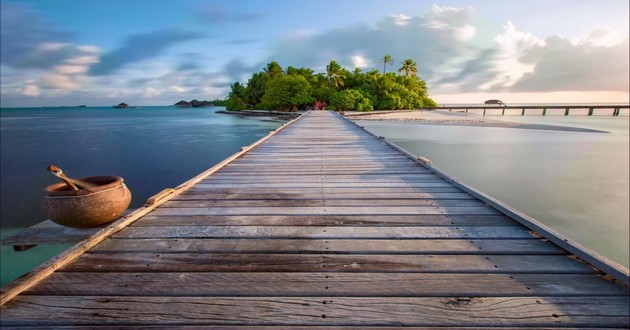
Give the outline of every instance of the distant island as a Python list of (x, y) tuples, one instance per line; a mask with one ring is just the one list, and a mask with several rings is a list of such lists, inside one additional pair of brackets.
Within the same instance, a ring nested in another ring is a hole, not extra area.
[(136, 108), (136, 106), (129, 106), (128, 104), (124, 103), (120, 103), (120, 104), (113, 106), (113, 108), (120, 109), (132, 108)]
[(226, 101), (226, 110), (260, 109), (286, 111), (295, 111), (299, 109), (320, 109), (365, 111), (431, 108), (437, 107), (437, 103), (429, 97), (426, 82), (417, 76), (418, 71), (416, 62), (411, 59), (401, 60), (397, 73), (387, 71), (387, 65), (391, 66), (394, 62), (391, 56), (385, 55), (377, 61), (383, 65), (382, 72), (377, 69), (365, 72), (359, 68), (349, 71), (333, 60), (326, 67), (326, 72), (317, 74), (310, 68), (281, 67), (276, 61), (271, 62), (261, 71), (253, 74), (246, 84), (236, 82), (231, 85), (231, 90)]
[(174, 104), (176, 106), (180, 108), (194, 108), (209, 107), (213, 107), (214, 105), (215, 104), (211, 101), (199, 101), (195, 99), (191, 100), (193, 101), (188, 102), (184, 100), (182, 100)]

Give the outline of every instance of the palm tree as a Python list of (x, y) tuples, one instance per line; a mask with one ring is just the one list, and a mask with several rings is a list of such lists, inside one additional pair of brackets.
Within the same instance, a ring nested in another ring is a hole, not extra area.
[(402, 66), (398, 70), (399, 73), (403, 71), (405, 72), (405, 76), (409, 76), (410, 71), (413, 76), (417, 73), (417, 64), (411, 59), (406, 59), (405, 61), (401, 62)]
[(393, 61), (392, 57), (388, 54), (385, 54), (383, 58), (379, 59), (379, 62), (377, 63), (383, 63), (384, 67), (383, 68), (383, 74), (384, 76), (386, 69), (386, 64), (393, 65)]
[(266, 67), (264, 68), (264, 72), (266, 72), (271, 79), (272, 79), (283, 74), (284, 74), (284, 70), (282, 68), (277, 62), (273, 61), (269, 63), (268, 63)]
[(331, 88), (334, 86), (335, 89), (339, 89), (339, 87), (344, 86), (344, 82), (343, 79), (340, 74), (341, 72), (341, 67), (336, 61), (332, 60), (329, 65), (326, 66), (326, 78), (328, 79), (329, 83), (329, 87)]

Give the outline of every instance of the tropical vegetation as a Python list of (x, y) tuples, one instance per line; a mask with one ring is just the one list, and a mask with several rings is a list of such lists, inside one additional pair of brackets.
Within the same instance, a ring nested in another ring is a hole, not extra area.
[(335, 110), (348, 110), (363, 111), (429, 108), (437, 106), (436, 102), (429, 97), (426, 82), (417, 76), (418, 70), (416, 62), (411, 59), (402, 60), (398, 73), (386, 72), (386, 65), (394, 65), (391, 55), (385, 55), (378, 62), (383, 64), (383, 71), (375, 69), (365, 72), (358, 68), (349, 71), (333, 60), (326, 66), (326, 72), (316, 74), (313, 69), (307, 68), (283, 67), (275, 61), (268, 63), (262, 71), (254, 73), (245, 85), (235, 81), (230, 87), (230, 92), (225, 101), (227, 110), (262, 109), (289, 111), (300, 109), (325, 108)]

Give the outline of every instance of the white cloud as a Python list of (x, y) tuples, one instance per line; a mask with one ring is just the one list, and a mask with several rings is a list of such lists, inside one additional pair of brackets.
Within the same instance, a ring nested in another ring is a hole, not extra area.
[(72, 44), (66, 43), (59, 43), (47, 42), (43, 42), (42, 44), (41, 42), (37, 48), (42, 51), (56, 51), (60, 50), (65, 47), (70, 45)]
[(186, 91), (187, 90), (183, 88), (175, 85), (171, 85), (170, 88), (173, 91), (177, 93), (182, 93)]
[(156, 89), (151, 87), (148, 87), (143, 90), (142, 96), (146, 98), (153, 98), (161, 94), (161, 92)]
[(77, 46), (77, 49), (82, 52), (86, 53), (99, 54), (101, 51), (99, 47), (98, 46), (90, 45), (79, 45), (81, 46)]
[(482, 90), (487, 90), (491, 88), (508, 87), (513, 85), (527, 74), (533, 72), (535, 65), (531, 63), (524, 63), (519, 59), (525, 52), (536, 46), (544, 45), (544, 41), (530, 33), (519, 31), (510, 20), (503, 27), (504, 31), (493, 39), (496, 44), (496, 54), (492, 62), (492, 66), (497, 72), (495, 78), (483, 82), (478, 86)]
[(475, 37), (477, 30), (473, 25), (467, 24), (462, 27), (454, 29), (454, 33), (456, 38), (462, 41), (469, 41), (471, 40)]
[(64, 62), (68, 64), (81, 65), (87, 65), (94, 64), (99, 62), (99, 60), (98, 56), (92, 55), (82, 55), (74, 57), (65, 60)]
[(87, 66), (75, 65), (58, 65), (60, 66), (55, 66), (54, 69), (57, 73), (62, 74), (68, 74), (66, 75), (73, 74), (79, 74), (87, 72), (88, 68)]
[(25, 86), (20, 92), (20, 94), (27, 96), (38, 96), (40, 95), (40, 91), (38, 86), (35, 84), (31, 83), (26, 85)]
[(47, 72), (42, 74), (38, 80), (38, 85), (42, 88), (48, 89), (69, 90), (76, 89), (81, 86), (81, 81), (75, 77), (71, 75), (67, 75), (59, 74), (51, 72)]
[(355, 68), (364, 68), (368, 66), (368, 62), (366, 58), (364, 56), (360, 55), (353, 55), (349, 57), (352, 63)]
[(581, 37), (571, 43), (575, 45), (581, 45), (590, 44), (594, 46), (613, 46), (623, 41), (624, 37), (622, 34), (618, 33), (611, 28), (606, 26), (603, 26), (592, 31), (589, 35)]
[(395, 14), (389, 16), (392, 17), (393, 20), (395, 25), (399, 25), (400, 26), (409, 24), (411, 17), (407, 16), (403, 14)]
[(570, 40), (556, 36), (546, 38), (544, 45), (538, 45), (524, 52), (519, 59), (522, 63), (534, 65), (534, 71), (525, 75), (512, 87), (511, 91), (528, 92), (555, 91), (622, 91), (627, 92), (630, 88), (629, 40), (626, 39), (622, 42), (610, 47), (596, 46), (590, 43), (578, 45), (574, 45)]

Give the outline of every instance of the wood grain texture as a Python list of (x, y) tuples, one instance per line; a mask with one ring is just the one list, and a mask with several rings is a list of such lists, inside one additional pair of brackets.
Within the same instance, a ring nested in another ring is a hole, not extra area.
[(594, 274), (595, 270), (566, 256), (544, 255), (410, 255), (365, 255), (355, 254), (349, 255), (327, 254), (248, 254), (180, 253), (118, 253), (114, 254), (86, 253), (65, 267), (64, 271), (149, 272), (168, 272), (176, 269), (183, 272), (352, 272), (414, 272), (437, 273), (521, 273), (544, 274)]
[(93, 253), (146, 252), (166, 253), (171, 252), (234, 253), (257, 253), (261, 254), (276, 253), (285, 253), (302, 254), (306, 253), (359, 254), (467, 254), (483, 255), (504, 254), (545, 255), (566, 254), (565, 251), (546, 241), (537, 239), (483, 239), (473, 240), (451, 239), (305, 239), (207, 239), (185, 238), (119, 238), (107, 240), (90, 251)]
[(178, 216), (148, 214), (140, 221), (133, 224), (133, 227), (153, 227), (178, 225), (179, 226), (220, 226), (224, 225), (237, 226), (248, 226), (252, 225), (269, 226), (377, 226), (398, 226), (402, 225), (411, 226), (508, 226), (518, 225), (515, 221), (502, 215), (444, 215), (440, 214), (424, 215), (382, 215), (378, 216), (368, 215), (236, 215)]
[(431, 227), (427, 226), (419, 227), (391, 227), (381, 226), (377, 227), (325, 226), (229, 226), (172, 226), (170, 227), (129, 227), (116, 234), (115, 238), (253, 238), (262, 239), (275, 238), (298, 239), (337, 238), (371, 239), (375, 238), (388, 239), (432, 239), (441, 238), (460, 239), (464, 238), (475, 239), (500, 238), (504, 239), (521, 238), (534, 238), (525, 228), (517, 226), (491, 226), (475, 227), (471, 226), (455, 227)]
[(93, 297), (71, 296), (20, 296), (10, 303), (14, 308), (2, 310), (1, 326), (50, 324), (57, 325), (90, 325), (94, 324), (127, 325), (163, 324), (179, 325), (183, 324), (204, 325), (303, 325), (444, 326), (494, 327), (498, 326), (535, 327), (555, 326), (572, 327), (628, 327), (628, 297), (591, 297), (588, 301), (581, 297), (440, 297), (406, 298), (294, 297), (121, 297), (113, 296)]
[[(628, 291), (612, 282), (602, 281), (600, 277), (588, 275), (544, 274), (487, 274), (483, 276), (475, 274), (379, 273), (198, 273), (135, 273), (87, 272), (59, 272), (52, 275), (46, 286), (37, 286), (25, 293), (31, 295), (71, 295), (94, 296), (110, 295), (121, 296), (261, 296), (272, 297), (295, 296), (390, 297), (403, 297), (494, 296), (498, 297), (529, 296), (587, 296), (591, 295), (610, 296), (628, 296)], [(96, 286), (92, 283), (107, 283), (108, 285)]]

